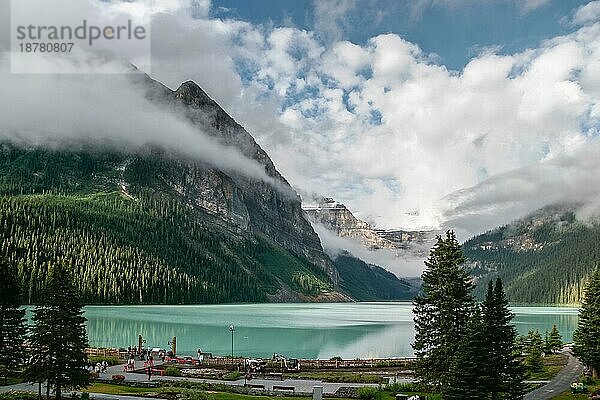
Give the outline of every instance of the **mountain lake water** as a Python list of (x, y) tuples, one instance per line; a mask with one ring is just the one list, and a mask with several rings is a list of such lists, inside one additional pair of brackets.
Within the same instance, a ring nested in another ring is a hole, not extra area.
[[(169, 348), (168, 343), (173, 336), (177, 336), (177, 349), (179, 354), (195, 355), (198, 348), (216, 355), (231, 355), (231, 333), (228, 326), (234, 325), (234, 355), (261, 357), (271, 357), (275, 352), (290, 357), (314, 359), (328, 359), (337, 355), (347, 359), (358, 358), (407, 357), (413, 355), (411, 343), (414, 339), (414, 329), (412, 307), (410, 302), (378, 302), (372, 303), (299, 304), (190, 305), (184, 306), (85, 306), (85, 313), (90, 344), (96, 347), (121, 347), (136, 346), (139, 333), (143, 336), (148, 347)], [(515, 317), (513, 321), (520, 334), (526, 334), (529, 329), (539, 330), (542, 334), (556, 324), (565, 341), (570, 341), (578, 320), (578, 308), (538, 306), (513, 306)]]

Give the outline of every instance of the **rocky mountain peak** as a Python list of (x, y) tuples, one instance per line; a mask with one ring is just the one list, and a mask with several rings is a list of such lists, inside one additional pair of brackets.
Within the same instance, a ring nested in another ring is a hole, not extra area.
[(336, 233), (338, 236), (357, 239), (369, 250), (386, 249), (394, 251), (410, 249), (413, 244), (419, 244), (432, 243), (438, 231), (414, 231), (377, 229), (370, 224), (357, 218), (344, 204), (340, 203), (329, 197), (315, 200), (317, 205), (303, 206), (303, 209), (306, 213), (308, 217), (313, 223), (317, 223)]
[(198, 84), (191, 80), (183, 82), (175, 92), (175, 96), (186, 104), (195, 106), (200, 108), (213, 107), (219, 107), (218, 105)]

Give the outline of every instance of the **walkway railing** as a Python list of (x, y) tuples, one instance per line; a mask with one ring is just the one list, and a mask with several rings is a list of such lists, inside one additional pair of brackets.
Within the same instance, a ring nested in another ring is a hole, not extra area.
[[(384, 358), (362, 359), (333, 359), (329, 360), (311, 359), (298, 359), (302, 369), (328, 369), (351, 368), (373, 368), (396, 367), (410, 367), (414, 361), (414, 358), (403, 357), (405, 358)], [(229, 367), (233, 366), (244, 365), (245, 358), (241, 357), (237, 357), (233, 358), (216, 356), (211, 358), (204, 358), (200, 365), (210, 367)], [(129, 355), (128, 351), (114, 348), (87, 348), (86, 352), (88, 356), (117, 357), (125, 360)], [(272, 361), (268, 359), (268, 364), (278, 365), (280, 361)]]

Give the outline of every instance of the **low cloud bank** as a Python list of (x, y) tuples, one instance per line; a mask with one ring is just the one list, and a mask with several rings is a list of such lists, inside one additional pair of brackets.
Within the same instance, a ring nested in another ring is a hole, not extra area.
[(412, 250), (401, 251), (397, 254), (390, 250), (385, 249), (369, 250), (358, 240), (350, 238), (344, 238), (339, 236), (321, 224), (311, 222), (322, 243), (324, 249), (330, 257), (335, 258), (345, 251), (362, 260), (367, 263), (377, 265), (386, 269), (392, 272), (399, 277), (419, 277), (423, 269), (425, 257), (415, 253), (419, 252), (426, 251), (431, 247), (427, 244), (421, 245), (415, 245)]
[(556, 157), (529, 167), (514, 170), (488, 179), (475, 186), (457, 191), (441, 200), (445, 207), (444, 215), (448, 225), (456, 227), (463, 236), (482, 228), (490, 229), (524, 216), (533, 210), (552, 204), (579, 204), (577, 216), (582, 220), (597, 218), (600, 214), (600, 149), (600, 138), (590, 139), (589, 145), (579, 147), (568, 154)]
[[(257, 162), (246, 157), (237, 148), (223, 144), (203, 131), (199, 126), (193, 125), (181, 115), (146, 98), (147, 87), (139, 83), (140, 79), (133, 74), (61, 75), (22, 75), (9, 73), (8, 52), (0, 56), (0, 80), (2, 87), (0, 94), (0, 139), (22, 145), (69, 149), (75, 144), (83, 143), (100, 144), (108, 148), (131, 152), (139, 151), (151, 146), (158, 146), (189, 159), (206, 163), (221, 170), (234, 172), (266, 182), (285, 192), (292, 191), (280, 182), (267, 175), (263, 166)], [(126, 73), (128, 66), (121, 66)]]

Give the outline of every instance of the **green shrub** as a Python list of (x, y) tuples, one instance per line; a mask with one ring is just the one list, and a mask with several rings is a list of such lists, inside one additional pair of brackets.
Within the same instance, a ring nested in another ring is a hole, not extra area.
[(379, 368), (390, 367), (405, 367), (408, 363), (407, 361), (399, 360), (391, 360), (387, 361), (382, 361), (378, 362), (375, 366)]
[(358, 392), (359, 399), (360, 398), (364, 400), (376, 400), (379, 393), (378, 389), (373, 387), (360, 387), (357, 392)]
[(242, 376), (240, 372), (236, 371), (231, 372), (223, 376), (223, 380), (229, 381), (233, 381), (237, 380)]
[(207, 394), (207, 393), (203, 391), (193, 390), (187, 390), (183, 392), (184, 395), (187, 400), (212, 400), (212, 397)]
[(205, 382), (196, 382), (184, 380), (178, 380), (176, 381), (160, 381), (160, 386), (165, 387), (191, 389), (196, 389), (200, 390), (209, 391), (230, 392), (235, 388), (224, 384), (216, 384)]
[(165, 374), (168, 376), (174, 376), (178, 377), (181, 376), (181, 370), (178, 368), (174, 366), (167, 366), (165, 369)]
[(35, 400), (37, 399), (37, 395), (33, 393), (29, 392), (13, 391), (9, 391), (4, 393), (0, 393), (0, 400)]
[(386, 385), (385, 390), (387, 391), (399, 393), (397, 392), (418, 392), (422, 390), (422, 388), (416, 383), (411, 382), (408, 382), (404, 383), (397, 383), (389, 385)]

